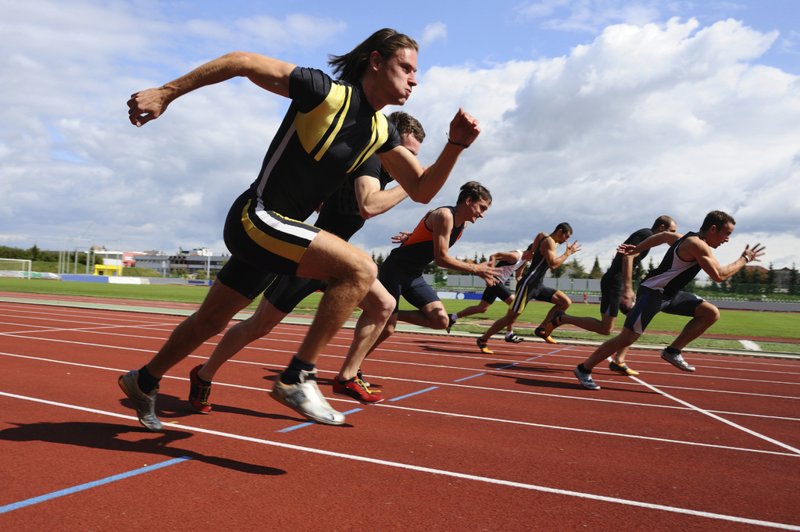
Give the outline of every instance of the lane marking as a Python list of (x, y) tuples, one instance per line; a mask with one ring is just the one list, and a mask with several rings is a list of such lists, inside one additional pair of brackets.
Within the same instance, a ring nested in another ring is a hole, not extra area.
[(752, 351), (762, 351), (761, 347), (755, 342), (754, 342), (750, 340), (738, 340), (741, 345), (746, 349)]
[(2, 506), (0, 506), (0, 514), (48, 501), (53, 499), (87, 490), (93, 488), (128, 478), (160, 469), (174, 465), (192, 459), (188, 456), (184, 456), (119, 474), (110, 476), (105, 478), (64, 489)]
[[(676, 440), (622, 433), (605, 432), (516, 420), (432, 410), (388, 404), (385, 402), (374, 406), (378, 408), (390, 408), (435, 415), (449, 416), (482, 421), (486, 421), (539, 428), (573, 431), (627, 438), (724, 449), (736, 450), (747, 452), (794, 456), (795, 454), (764, 450)], [(0, 352), (1, 355), (74, 366), (85, 368), (123, 373), (127, 370), (102, 366), (92, 365)], [(660, 405), (603, 400), (595, 400), (628, 406), (639, 406), (679, 410), (691, 410), (682, 406)], [(269, 389), (219, 382), (214, 385), (232, 387), (261, 393), (270, 391)], [(754, 415), (742, 413), (724, 412), (718, 412), (727, 415), (752, 416), (767, 419), (776, 419), (792, 421), (800, 421), (795, 418), (783, 418), (775, 416)], [(166, 375), (164, 378), (173, 380), (188, 381), (188, 378), (178, 377)], [(536, 393), (535, 395), (560, 398), (565, 396)], [(330, 396), (331, 401), (350, 401)], [(502, 389), (488, 389), (492, 391), (509, 391)], [(459, 385), (463, 387), (474, 388), (470, 386)], [(477, 387), (483, 391), (487, 388)], [(441, 386), (448, 386), (445, 382)]]
[[(724, 521), (789, 530), (800, 531), (800, 525), (768, 521), (717, 513), (607, 496), (520, 482), (475, 475), (374, 458), (331, 451), (231, 433), (224, 432), (176, 423), (169, 427), (179, 429), (274, 447), (400, 469), (503, 486), (615, 504)], [(112, 417), (137, 421), (136, 417), (85, 407), (3, 392), (0, 392), (2, 396)]]
[[(307, 421), (309, 422), (304, 422), (275, 431), (281, 433), (287, 433), (299, 429), (312, 426), (318, 426), (323, 425), (312, 421), (311, 421)], [(349, 410), (343, 413), (345, 416), (356, 413), (363, 410), (362, 408), (357, 408)]]
[(709, 411), (701, 408), (667, 393), (635, 376), (630, 377), (643, 385), (667, 398), (685, 406), (690, 409), (710, 417), (734, 428), (773, 444), (788, 450), (800, 456), (800, 449), (796, 448), (777, 440), (728, 420)]
[[(390, 402), (394, 402), (402, 400), (410, 397), (429, 392), (435, 390), (439, 388), (438, 386), (433, 386), (427, 388), (389, 399)], [(379, 404), (375, 406), (381, 406)]]

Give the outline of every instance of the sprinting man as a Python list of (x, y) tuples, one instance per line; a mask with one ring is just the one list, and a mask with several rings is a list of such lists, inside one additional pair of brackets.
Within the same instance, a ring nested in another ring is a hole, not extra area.
[(623, 244), (617, 249), (625, 255), (635, 255), (662, 243), (672, 242), (659, 267), (641, 283), (636, 295), (636, 303), (627, 316), (624, 327), (620, 333), (599, 346), (592, 355), (574, 369), (574, 373), (583, 387), (593, 390), (600, 390), (591, 375), (592, 370), (599, 362), (616, 352), (631, 345), (641, 336), (648, 325), (659, 311), (692, 317), (677, 338), (661, 352), (661, 358), (683, 371), (694, 372), (696, 368), (686, 362), (681, 353), (682, 349), (704, 332), (719, 319), (719, 311), (717, 307), (697, 296), (681, 290), (703, 269), (714, 282), (724, 282), (750, 262), (764, 255), (764, 246), (757, 244), (751, 248), (748, 244), (737, 260), (722, 267), (711, 251), (728, 241), (734, 229), (735, 219), (723, 211), (713, 211), (707, 214), (699, 231), (681, 236), (667, 231), (652, 236), (637, 245)]
[[(571, 226), (566, 222), (562, 222), (548, 235), (544, 233), (538, 233), (533, 243), (534, 252), (529, 266), (521, 282), (517, 284), (514, 302), (505, 315), (493, 323), (485, 333), (476, 339), (477, 346), (482, 353), (494, 354), (488, 346), (489, 339), (500, 330), (514, 324), (524, 310), (529, 301), (535, 299), (541, 301), (553, 303), (553, 307), (549, 310), (541, 325), (535, 329), (535, 334), (550, 343), (557, 343), (548, 335), (544, 334), (544, 325), (550, 321), (556, 311), (562, 311), (569, 307), (571, 300), (562, 291), (544, 286), (544, 278), (548, 270), (558, 268), (572, 255), (581, 249), (578, 242), (567, 243), (572, 235), (573, 231)], [(567, 242), (565, 252), (561, 256), (556, 255), (557, 246)]]
[[(496, 277), (496, 283), (486, 287), (478, 304), (466, 308), (456, 313), (449, 314), (449, 322), (447, 328), (448, 333), (457, 320), (464, 317), (477, 314), (485, 313), (495, 300), (499, 299), (509, 306), (513, 303), (515, 297), (509, 286), (512, 277), (519, 281), (526, 266), (533, 256), (533, 245), (532, 243), (524, 250), (517, 250), (495, 253), (490, 256), (488, 262), (496, 267), (499, 273)], [(524, 341), (523, 337), (515, 334), (513, 330), (513, 323), (508, 323), (505, 342), (518, 343)]]
[(273, 387), (272, 396), (297, 412), (320, 423), (342, 425), (345, 417), (328, 404), (315, 382), (315, 367), (320, 351), (340, 328), (375, 280), (377, 268), (369, 255), (332, 234), (296, 220), (304, 220), (374, 153), (414, 201), (428, 203), (442, 187), (461, 153), (480, 133), (477, 121), (460, 109), (450, 124), (448, 141), (436, 162), (425, 169), (400, 142), (399, 134), (380, 111), (386, 105), (404, 105), (416, 84), (418, 43), (393, 29), (381, 29), (344, 55), (331, 57), (329, 63), (338, 81), (319, 71), (253, 53), (235, 52), (219, 57), (158, 88), (136, 92), (128, 102), (130, 122), (138, 127), (160, 117), (174, 100), (198, 88), (243, 76), (267, 91), (290, 98), (292, 102), (266, 154), (260, 173), (251, 186), (234, 201), (225, 223), (224, 238), (231, 255), (197, 311), (177, 326), (164, 345), (145, 366), (119, 377), (118, 384), (134, 405), (141, 425), (158, 432), (163, 427), (154, 410), (159, 381), (166, 372), (226, 326), (231, 318), (264, 291), (274, 272), (325, 281), (328, 285), (310, 329), (299, 349)]
[[(601, 279), (601, 289), (600, 320), (589, 317), (574, 317), (562, 312), (555, 312), (553, 317), (545, 326), (544, 334), (549, 336), (555, 328), (563, 324), (570, 324), (595, 333), (608, 336), (613, 330), (620, 309), (625, 315), (632, 307), (635, 300), (632, 279), (634, 269), (649, 254), (649, 249), (635, 255), (616, 253), (609, 268)], [(650, 228), (643, 228), (634, 232), (625, 240), (624, 244), (636, 245), (653, 235), (666, 231), (673, 233), (678, 229), (676, 223), (670, 216), (662, 215), (657, 218)], [(625, 360), (626, 347), (613, 354), (608, 369), (628, 375), (638, 375), (638, 372), (628, 367)]]
[[(209, 399), (214, 376), (222, 365), (247, 345), (271, 332), (304, 298), (318, 290), (324, 290), (325, 282), (286, 275), (275, 275), (253, 315), (247, 319), (234, 325), (227, 331), (205, 363), (194, 368), (190, 373), (189, 403), (196, 412), (209, 413), (212, 409)], [(385, 188), (394, 179), (380, 166), (380, 162), (374, 154), (358, 171), (359, 175), (350, 177), (323, 205), (314, 226), (332, 233), (347, 241), (364, 225), (366, 219), (387, 211), (407, 197), (402, 187)], [(380, 324), (381, 329), (390, 315), (395, 301), (376, 279), (365, 297), (359, 305), (370, 320)], [(404, 112), (394, 112), (388, 118), (400, 134), (401, 144), (416, 156), (425, 137), (424, 129), (417, 119)], [(350, 396), (363, 402), (374, 403), (382, 401), (382, 396), (371, 392), (360, 378), (354, 376), (348, 379), (337, 378), (334, 382), (334, 393)]]
[[(364, 359), (395, 332), (398, 320), (433, 329), (447, 329), (448, 315), (436, 292), (423, 278), (423, 270), (432, 260), (437, 266), (479, 276), (489, 285), (494, 284), (498, 270), (487, 262), (479, 264), (464, 262), (450, 256), (448, 251), (462, 235), (467, 222), (474, 223), (485, 214), (492, 202), (490, 191), (476, 181), (469, 181), (462, 186), (455, 206), (444, 206), (429, 211), (410, 234), (405, 235), (400, 246), (393, 249), (380, 267), (378, 279), (393, 297), (395, 306), (392, 314), (379, 336), (366, 353), (347, 357), (342, 370), (353, 374), (358, 372)], [(401, 295), (418, 310), (399, 310), (399, 302)], [(363, 325), (360, 318), (355, 332), (356, 336)]]

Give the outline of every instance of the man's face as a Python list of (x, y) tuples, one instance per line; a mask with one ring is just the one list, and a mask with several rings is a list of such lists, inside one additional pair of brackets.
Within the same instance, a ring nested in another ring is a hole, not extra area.
[(562, 244), (568, 241), (571, 236), (571, 233), (566, 231), (560, 230), (557, 233), (556, 238), (554, 239), (558, 244)]
[(468, 198), (467, 198), (466, 202), (469, 208), (470, 208), (468, 221), (475, 223), (476, 220), (483, 217), (485, 212), (489, 209), (490, 203), (485, 199), (481, 199), (474, 201)]
[(716, 248), (729, 241), (729, 239), (734, 229), (734, 224), (728, 223), (720, 227), (714, 225), (707, 231), (705, 240), (708, 245), (713, 248)]
[(416, 75), (417, 67), (417, 51), (412, 48), (401, 48), (392, 56), (385, 59), (381, 58), (379, 69), (379, 77), (385, 98), (394, 105), (403, 105), (410, 97), (413, 87), (417, 85)]
[(660, 225), (656, 233), (657, 234), (661, 232), (668, 232), (675, 233), (677, 230), (677, 225), (675, 221), (674, 220), (668, 225), (670, 226)]
[(414, 156), (418, 156), (421, 143), (412, 133), (402, 133), (401, 136), (401, 145), (402, 145), (411, 152)]

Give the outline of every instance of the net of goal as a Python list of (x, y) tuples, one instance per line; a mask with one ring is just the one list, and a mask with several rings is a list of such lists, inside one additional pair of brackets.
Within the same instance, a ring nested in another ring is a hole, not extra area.
[(31, 278), (32, 261), (28, 259), (22, 259), (0, 258), (0, 277), (15, 277), (29, 279)]

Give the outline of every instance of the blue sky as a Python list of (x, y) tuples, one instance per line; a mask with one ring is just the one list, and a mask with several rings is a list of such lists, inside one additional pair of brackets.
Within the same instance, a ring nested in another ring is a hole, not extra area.
[(127, 122), (125, 101), (133, 91), (165, 83), (201, 63), (238, 48), (324, 69), (328, 53), (344, 53), (377, 28), (391, 26), (419, 40), (420, 83), (405, 108), (422, 121), (428, 134), (419, 156), (425, 165), (433, 161), (443, 144), (448, 121), (460, 105), (480, 119), (484, 132), (459, 162), (446, 186), (428, 207), (405, 201), (394, 210), (370, 221), (353, 242), (369, 251), (388, 252), (390, 235), (413, 226), (429, 207), (453, 202), (461, 183), (474, 178), (491, 188), (495, 201), (486, 218), (469, 228), (452, 252), (462, 257), (525, 246), (536, 233), (568, 220), (584, 248), (577, 258), (590, 267), (596, 256), (607, 266), (617, 242), (662, 214), (672, 214), (683, 231), (697, 229), (707, 211), (723, 208), (738, 221), (732, 242), (717, 250), (721, 261), (733, 260), (748, 242), (762, 241), (768, 246), (764, 263), (782, 267), (800, 263), (800, 87), (800, 3), (795, 1), (583, 1), (405, 2), (389, 8), (374, 2), (182, 2), (1, 1), (0, 40), (3, 44), (0, 143), (0, 245), (62, 249), (98, 245), (125, 250), (164, 250), (199, 247), (225, 252), (220, 229), (230, 202), (252, 181), (288, 102), (241, 80), (198, 90), (176, 101), (162, 118), (138, 130)]

